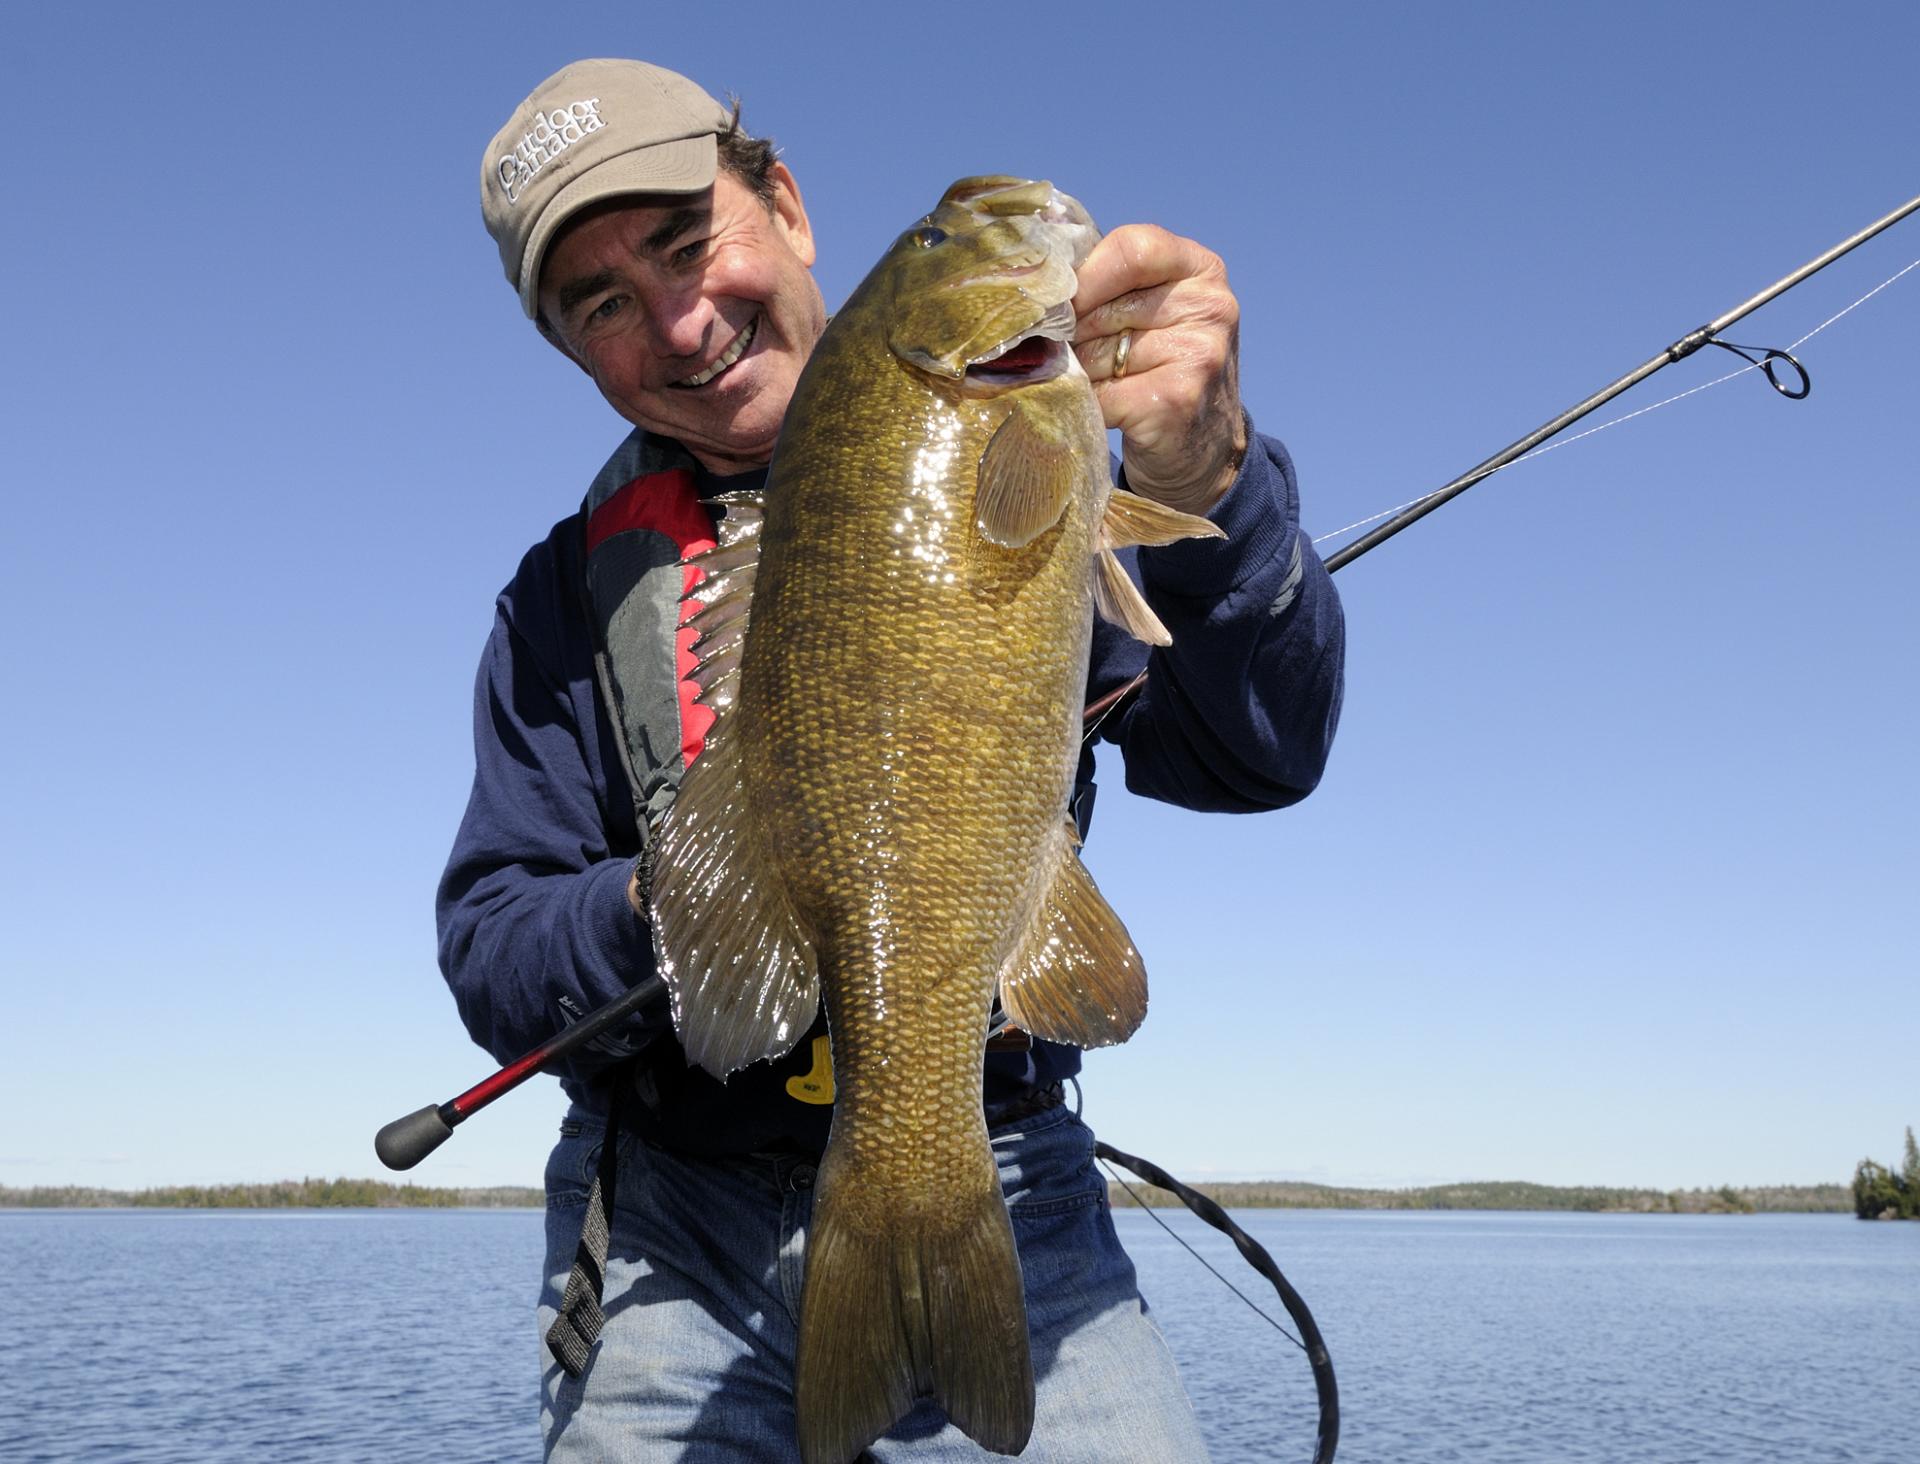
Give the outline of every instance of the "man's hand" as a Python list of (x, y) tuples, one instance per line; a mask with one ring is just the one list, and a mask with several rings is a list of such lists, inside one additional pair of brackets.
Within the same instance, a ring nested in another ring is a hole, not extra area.
[(1076, 351), (1094, 383), (1106, 425), (1121, 430), (1123, 463), (1130, 489), (1188, 513), (1203, 514), (1231, 487), (1248, 444), (1237, 375), (1238, 306), (1219, 257), (1198, 244), (1151, 225), (1125, 225), (1104, 236), (1078, 271)]

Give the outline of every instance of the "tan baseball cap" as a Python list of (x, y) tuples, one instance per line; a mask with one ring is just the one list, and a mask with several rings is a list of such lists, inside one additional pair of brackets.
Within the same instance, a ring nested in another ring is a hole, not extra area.
[(689, 79), (669, 70), (633, 60), (597, 59), (574, 62), (543, 82), (516, 110), (485, 151), (481, 173), (482, 210), (487, 229), (497, 243), (507, 278), (518, 290), (526, 315), (535, 317), (541, 264), (552, 235), (574, 212), (607, 198), (630, 193), (692, 193), (713, 185), (717, 169), (716, 136), (729, 128), (731, 113)]

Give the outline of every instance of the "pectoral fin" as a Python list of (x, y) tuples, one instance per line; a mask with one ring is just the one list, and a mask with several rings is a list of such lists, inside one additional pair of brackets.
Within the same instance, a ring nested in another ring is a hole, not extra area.
[(1066, 443), (1033, 422), (1025, 411), (1016, 405), (994, 433), (980, 459), (975, 507), (976, 527), (987, 541), (1009, 548), (1022, 548), (1059, 520), (1070, 498), (1077, 470), (1074, 452)]
[(1104, 899), (1075, 852), (1070, 827), (1064, 825), (1056, 846), (1054, 879), (1039, 917), (1000, 976), (1000, 999), (1010, 1022), (1036, 1036), (1085, 1048), (1113, 1045), (1127, 1039), (1144, 1019), (1147, 1002), (1146, 977), (1143, 964), (1121, 920)]

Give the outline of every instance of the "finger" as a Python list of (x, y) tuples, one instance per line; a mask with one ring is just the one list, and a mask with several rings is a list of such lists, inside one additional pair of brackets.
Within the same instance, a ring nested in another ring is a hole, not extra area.
[(1119, 337), (1106, 337), (1088, 345), (1096, 360), (1087, 368), (1106, 426), (1137, 434), (1144, 430), (1153, 438), (1165, 424), (1198, 419), (1219, 377), (1213, 353), (1201, 345), (1162, 331), (1135, 336), (1124, 377), (1114, 377), (1112, 368)]
[(1225, 268), (1219, 257), (1198, 244), (1153, 225), (1123, 225), (1105, 236), (1079, 268), (1073, 305), (1077, 315), (1084, 317), (1091, 311), (1125, 294), (1182, 279), (1199, 279), (1225, 284)]
[(1073, 348), (1088, 376), (1097, 386), (1105, 382), (1122, 379), (1116, 372), (1123, 335), (1131, 339), (1126, 358), (1126, 377), (1134, 377), (1151, 368), (1152, 348), (1144, 345), (1148, 337), (1146, 333), (1128, 330), (1074, 342)]
[(1174, 297), (1180, 286), (1172, 284), (1162, 284), (1122, 295), (1089, 311), (1076, 321), (1076, 339), (1117, 335), (1124, 329), (1142, 330), (1168, 326), (1181, 317), (1180, 304)]
[[(1246, 436), (1237, 398), (1220, 396), (1217, 379), (1184, 362), (1164, 363), (1145, 376), (1096, 382), (1095, 391), (1105, 425), (1120, 432), (1125, 469), (1135, 490), (1187, 512), (1206, 512), (1230, 486), (1246, 447)], [(1202, 402), (1212, 402), (1214, 411), (1197, 410)]]
[[(1119, 331), (1074, 342), (1073, 348), (1096, 388), (1121, 379), (1131, 384), (1143, 376), (1161, 372), (1151, 390), (1171, 394), (1179, 401), (1196, 400), (1209, 383), (1219, 379), (1232, 352), (1232, 332), (1201, 325), (1189, 324), (1166, 328)], [(1132, 335), (1124, 377), (1116, 377), (1114, 367), (1123, 333)]]
[[(1166, 329), (1149, 331), (1128, 329), (1074, 343), (1073, 349), (1096, 388), (1109, 382), (1132, 381), (1155, 371), (1176, 368), (1183, 378), (1191, 376), (1195, 383), (1204, 383), (1217, 370), (1222, 354), (1219, 340), (1194, 330)], [(1130, 339), (1125, 355), (1126, 366), (1124, 374), (1117, 371), (1123, 339)], [(1164, 377), (1150, 392), (1170, 390), (1178, 386)]]
[(1192, 328), (1134, 332), (1124, 377), (1114, 377), (1112, 368), (1120, 337), (1101, 337), (1086, 343), (1082, 359), (1104, 410), (1117, 404), (1110, 393), (1124, 393), (1128, 400), (1137, 397), (1142, 410), (1163, 412), (1175, 417), (1205, 415), (1221, 389), (1233, 380), (1232, 335), (1209, 329)]
[(1186, 280), (1133, 292), (1093, 309), (1076, 323), (1076, 339), (1115, 335), (1121, 331), (1200, 330), (1232, 331), (1239, 321), (1238, 301), (1228, 290), (1215, 285)]
[(1143, 455), (1150, 461), (1170, 450), (1169, 444), (1180, 436), (1181, 425), (1151, 382), (1139, 381), (1130, 373), (1122, 380), (1104, 380), (1096, 383), (1095, 390), (1104, 426), (1121, 433), (1123, 457), (1130, 462)]

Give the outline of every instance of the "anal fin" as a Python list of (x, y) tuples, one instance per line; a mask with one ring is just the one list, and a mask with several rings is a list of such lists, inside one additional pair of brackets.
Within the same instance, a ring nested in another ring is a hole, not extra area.
[(1011, 1023), (1037, 1037), (1087, 1048), (1117, 1044), (1133, 1034), (1144, 1017), (1147, 1004), (1146, 972), (1125, 926), (1102, 895), (1075, 852), (1070, 826), (1064, 824), (1056, 848), (1053, 881), (1038, 917), (1000, 976), (1000, 1001)]

